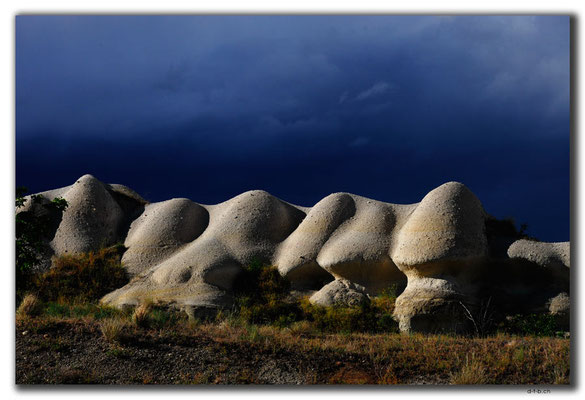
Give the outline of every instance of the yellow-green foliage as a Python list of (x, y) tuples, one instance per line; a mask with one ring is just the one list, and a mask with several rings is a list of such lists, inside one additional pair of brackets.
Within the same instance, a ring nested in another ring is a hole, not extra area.
[(43, 307), (43, 315), (48, 317), (59, 318), (86, 318), (98, 320), (115, 317), (120, 317), (125, 316), (125, 312), (119, 309), (113, 307), (100, 304), (88, 303), (78, 303), (72, 304), (60, 301), (62, 302), (46, 302)]
[(255, 302), (253, 298), (247, 297), (238, 298), (239, 315), (245, 322), (267, 324), (273, 323), (279, 326), (283, 327), (302, 318), (302, 312), (296, 302), (285, 302), (274, 297), (266, 299), (265, 302)]
[(391, 315), (394, 311), (395, 304), (397, 296), (398, 290), (397, 285), (393, 285), (381, 291), (379, 295), (372, 298), (372, 305), (376, 308), (383, 312)]
[(236, 296), (236, 310), (237, 317), (246, 323), (259, 324), (271, 324), (281, 327), (287, 327), (298, 321), (307, 320), (316, 331), (323, 332), (397, 332), (397, 325), (392, 316), (396, 294), (396, 288), (391, 287), (373, 300), (371, 304), (365, 304), (355, 307), (323, 307), (311, 305), (307, 299), (299, 300), (294, 300), (287, 298), (290, 287), (289, 282), (283, 278), (275, 267), (263, 265), (257, 261), (247, 266), (237, 281), (234, 289)]
[(237, 311), (240, 317), (245, 321), (251, 323), (274, 323), (280, 326), (285, 326), (297, 320), (303, 316), (298, 304), (291, 301), (285, 301), (290, 285), (288, 281), (283, 278), (275, 267), (264, 265), (258, 262), (254, 262), (245, 267), (243, 272), (237, 281), (234, 290), (236, 297)]
[(109, 247), (98, 251), (74, 256), (62, 256), (54, 260), (54, 266), (45, 273), (38, 276), (33, 280), (34, 288), (41, 299), (47, 301), (96, 301), (106, 294), (122, 286), (128, 282), (127, 275), (120, 262), (121, 256), (119, 247)]
[(311, 304), (307, 299), (302, 299), (301, 305), (305, 318), (312, 322), (313, 326), (318, 330), (322, 332), (397, 332), (397, 325), (389, 313), (375, 304), (364, 303), (358, 306), (350, 307), (332, 306), (334, 307), (325, 307)]
[(287, 295), (290, 287), (290, 283), (280, 275), (276, 267), (262, 264), (258, 261), (254, 261), (243, 268), (242, 272), (236, 281), (234, 287), (235, 294), (239, 297), (246, 297), (255, 303), (281, 299)]

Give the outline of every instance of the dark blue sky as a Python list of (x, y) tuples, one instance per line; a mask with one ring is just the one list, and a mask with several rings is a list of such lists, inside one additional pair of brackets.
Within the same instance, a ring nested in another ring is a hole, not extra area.
[(34, 192), (71, 184), (78, 177), (89, 172), (105, 182), (127, 184), (152, 202), (182, 196), (204, 204), (218, 203), (249, 189), (263, 189), (289, 202), (309, 207), (331, 192), (346, 191), (384, 201), (400, 203), (418, 202), (432, 188), (451, 180), (461, 181), (477, 194), (489, 213), (528, 224), (528, 233), (546, 241), (569, 240), (570, 122), (569, 17), (397, 16), (17, 16), (16, 21), (16, 183)]

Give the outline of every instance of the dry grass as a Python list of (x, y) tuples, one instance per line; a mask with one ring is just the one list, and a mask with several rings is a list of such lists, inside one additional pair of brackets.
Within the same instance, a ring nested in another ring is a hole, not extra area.
[(54, 266), (44, 273), (33, 277), (32, 283), (40, 298), (45, 301), (75, 301), (86, 302), (97, 301), (106, 294), (125, 285), (128, 281), (126, 273), (121, 264), (121, 250), (118, 245), (78, 255), (67, 255), (54, 258), (53, 262)]
[(100, 328), (102, 335), (106, 341), (112, 344), (115, 344), (120, 342), (122, 338), (124, 329), (126, 325), (125, 321), (119, 318), (113, 318), (109, 319), (106, 319), (100, 322)]
[(480, 360), (476, 359), (473, 353), (470, 360), (466, 355), (466, 360), (464, 364), (459, 372), (452, 375), (450, 383), (456, 385), (482, 385), (488, 383), (487, 378), (486, 369)]
[[(172, 320), (162, 327), (153, 323), (145, 327), (136, 326), (131, 329), (125, 329), (137, 315), (124, 314), (98, 320), (90, 317), (61, 319), (66, 322), (98, 327), (105, 341), (112, 344), (118, 344), (122, 334), (128, 335), (126, 343), (132, 343), (134, 336), (156, 337), (157, 342), (171, 344), (176, 343), (206, 342), (247, 348), (253, 353), (298, 354), (303, 357), (330, 358), (333, 362), (340, 358), (360, 359), (358, 370), (346, 369), (347, 365), (342, 365), (330, 375), (323, 375), (319, 370), (309, 371), (315, 383), (350, 383), (405, 384), (420, 381), (460, 385), (501, 384), (569, 384), (569, 357), (570, 341), (564, 338), (544, 337), (523, 337), (500, 334), (483, 338), (474, 338), (443, 335), (413, 335), (360, 333), (338, 334), (315, 331), (310, 324), (301, 321), (283, 329), (272, 325), (254, 325), (231, 317), (218, 322), (202, 322), (196, 325), (187, 319), (179, 321)], [(19, 319), (16, 324), (29, 331), (50, 332), (50, 324), (62, 323), (56, 317), (39, 317)], [(138, 314), (146, 314), (150, 306), (145, 305)]]
[(36, 316), (40, 314), (42, 310), (42, 304), (36, 296), (32, 294), (27, 294), (23, 299), (17, 310), (17, 316), (24, 317), (32, 317)]
[(284, 330), (290, 332), (291, 335), (296, 336), (308, 335), (312, 334), (313, 330), (313, 327), (309, 321), (300, 321), (292, 323), (288, 328)]
[(153, 309), (153, 304), (150, 300), (140, 304), (134, 311), (132, 317), (132, 321), (136, 326), (144, 328), (148, 327), (150, 323), (150, 315)]
[(556, 366), (553, 370), (553, 377), (554, 379), (553, 384), (560, 385), (566, 385), (570, 384), (569, 377), (569, 372), (568, 368), (564, 369), (560, 366)]
[(113, 344), (118, 343), (124, 331), (124, 343), (133, 343), (133, 337), (156, 337), (158, 342), (171, 344), (199, 342), (228, 344), (246, 348), (255, 353), (301, 354), (305, 356), (334, 360), (338, 357), (360, 359), (359, 371), (344, 370), (325, 377), (317, 370), (305, 372), (315, 383), (342, 382), (389, 384), (406, 384), (420, 381), (462, 385), (493, 384), (569, 384), (570, 368), (569, 359), (570, 341), (564, 338), (524, 336), (505, 334), (471, 338), (463, 336), (352, 332), (336, 333), (319, 330), (312, 321), (296, 321), (283, 328), (268, 324), (253, 324), (235, 313), (226, 313), (215, 321), (195, 321), (163, 310), (149, 301), (137, 307), (132, 314), (95, 306), (45, 304), (41, 315), (17, 319), (17, 325), (31, 332), (52, 332), (52, 327), (64, 323), (77, 323), (100, 331), (105, 341)]
[(296, 330), (296, 324), (285, 330), (272, 326), (259, 326), (258, 331), (261, 341), (250, 336), (250, 328), (226, 324), (208, 323), (198, 326), (197, 334), (224, 342), (236, 343), (251, 342), (261, 343), (271, 347), (293, 352), (311, 353), (328, 352), (366, 356), (371, 360), (370, 368), (378, 384), (403, 384), (418, 376), (430, 376), (450, 384), (569, 384), (569, 340), (551, 337), (520, 337), (501, 334), (482, 338), (473, 338), (457, 336), (415, 334), (411, 335), (355, 333), (347, 334), (329, 334), (310, 332), (304, 329)]

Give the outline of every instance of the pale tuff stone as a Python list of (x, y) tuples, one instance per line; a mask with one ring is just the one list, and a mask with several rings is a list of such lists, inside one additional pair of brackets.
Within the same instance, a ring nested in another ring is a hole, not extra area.
[[(464, 329), (467, 322), (463, 307), (479, 303), (479, 293), (490, 295), (490, 287), (483, 284), (491, 265), (486, 228), (486, 214), (479, 200), (465, 185), (455, 182), (446, 183), (428, 193), (419, 204), (401, 205), (382, 202), (347, 193), (332, 193), (311, 208), (292, 205), (260, 190), (249, 191), (217, 205), (204, 205), (182, 198), (150, 204), (126, 186), (103, 184), (91, 175), (84, 175), (73, 185), (39, 194), (47, 201), (61, 196), (70, 203), (47, 246), (53, 255), (77, 254), (122, 241), (127, 249), (122, 258), (123, 264), (133, 278), (129, 284), (105, 296), (102, 301), (113, 306), (128, 307), (149, 300), (185, 309), (229, 307), (233, 303), (232, 287), (245, 265), (253, 261), (274, 265), (296, 290), (319, 290), (309, 299), (317, 305), (357, 305), (390, 286), (407, 287), (396, 300), (395, 317), (404, 331), (455, 331)], [(569, 243), (543, 243), (520, 240), (509, 246), (507, 263), (523, 262), (519, 270), (537, 268), (554, 270), (555, 294), (568, 291)], [(497, 283), (499, 292), (507, 293), (503, 276)], [(20, 211), (33, 210), (32, 205), (26, 204)], [(558, 298), (550, 303), (555, 304), (568, 302)]]

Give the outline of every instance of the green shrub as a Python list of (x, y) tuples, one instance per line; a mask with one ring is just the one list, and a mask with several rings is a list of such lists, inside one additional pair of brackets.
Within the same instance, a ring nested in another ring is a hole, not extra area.
[(248, 302), (255, 303), (267, 302), (273, 299), (279, 300), (287, 296), (290, 287), (290, 283), (280, 275), (276, 267), (272, 266), (264, 265), (255, 259), (248, 265), (244, 267), (242, 272), (236, 281), (234, 287), (234, 292), (237, 297), (244, 298), (248, 298)]
[(289, 292), (290, 284), (287, 280), (283, 278), (275, 267), (264, 265), (258, 261), (254, 261), (245, 267), (241, 275), (238, 279), (234, 288), (236, 299), (236, 311), (240, 318), (248, 323), (257, 324), (274, 324), (281, 327), (287, 326), (301, 318), (302, 314), (299, 304), (285, 299)]
[(514, 218), (510, 217), (500, 219), (490, 216), (488, 216), (485, 221), (485, 230), (487, 238), (496, 237), (507, 237), (516, 239), (516, 240), (520, 239), (533, 240), (537, 241), (538, 240), (527, 233), (528, 225), (524, 223), (520, 224), (520, 229), (517, 228)]
[(500, 324), (499, 330), (503, 331), (506, 333), (525, 336), (554, 336), (559, 329), (558, 329), (555, 317), (549, 314), (519, 314), (508, 318)]
[(349, 307), (334, 306), (332, 307), (325, 307), (311, 304), (306, 298), (301, 303), (305, 318), (310, 321), (316, 329), (322, 332), (340, 332), (344, 333), (357, 332), (398, 332), (398, 326), (392, 317), (388, 312), (373, 304), (364, 303), (359, 306)]
[(392, 316), (397, 293), (397, 286), (391, 286), (370, 302), (354, 307), (323, 307), (310, 304), (309, 299), (293, 300), (287, 298), (290, 287), (289, 282), (283, 278), (275, 267), (264, 265), (256, 261), (245, 267), (235, 286), (236, 304), (233, 317), (245, 324), (271, 324), (281, 328), (289, 327), (301, 321), (306, 321), (312, 329), (325, 332), (398, 332), (398, 326)]
[(247, 297), (238, 302), (239, 314), (242, 319), (249, 323), (258, 324), (274, 324), (280, 327), (285, 327), (296, 321), (302, 319), (303, 315), (298, 303), (294, 302), (286, 302), (274, 299), (270, 300), (265, 303), (250, 303)]
[(160, 329), (176, 326), (179, 322), (184, 322), (188, 321), (188, 317), (185, 313), (170, 309), (160, 305), (156, 305), (150, 301), (146, 301), (135, 308), (131, 318), (133, 323), (138, 327)]
[(377, 326), (379, 330), (379, 331), (386, 332), (392, 332), (396, 333), (399, 331), (397, 321), (393, 318), (392, 314), (384, 313), (379, 316), (377, 323)]
[(250, 324), (245, 327), (246, 332), (243, 338), (244, 339), (251, 342), (259, 342), (262, 338), (262, 336), (259, 331), (258, 326), (254, 324)]
[(376, 308), (382, 313), (392, 315), (395, 305), (396, 299), (398, 296), (398, 285), (394, 284), (383, 290), (380, 294), (376, 296), (371, 299), (372, 305)]
[(46, 249), (46, 243), (54, 232), (63, 212), (68, 206), (67, 201), (61, 198), (55, 198), (51, 202), (39, 195), (32, 195), (28, 201), (33, 202), (35, 206), (28, 211), (18, 211), (27, 201), (24, 197), (28, 189), (20, 186), (16, 191), (15, 205), (16, 209), (15, 220), (15, 255), (17, 303), (30, 288), (33, 274), (33, 268), (41, 262), (41, 255)]
[(180, 322), (186, 322), (189, 318), (183, 313), (159, 307), (154, 307), (149, 315), (149, 321), (150, 327), (157, 329), (161, 329), (176, 326)]
[(100, 320), (124, 315), (124, 312), (113, 307), (95, 304), (96, 303), (76, 304), (70, 304), (62, 302), (46, 302), (42, 313), (47, 316), (62, 318), (76, 318), (91, 317), (94, 319)]
[(75, 256), (71, 255), (62, 256), (54, 260), (54, 266), (46, 272), (33, 278), (33, 285), (38, 297), (45, 301), (80, 302), (88, 302), (97, 301), (106, 294), (125, 285), (129, 281), (126, 273), (120, 262), (121, 255), (120, 246), (107, 247), (95, 252), (91, 252)]

